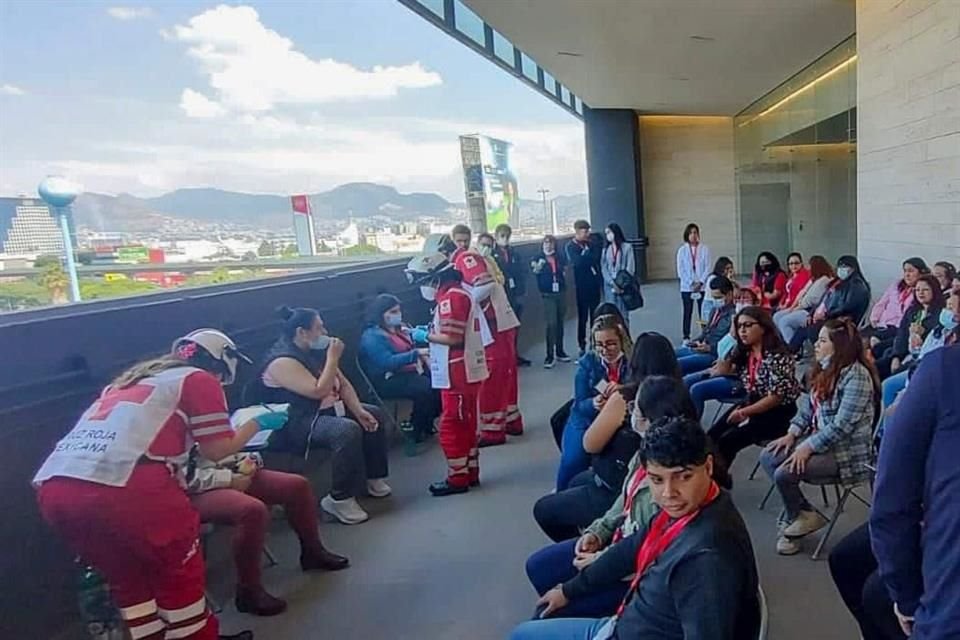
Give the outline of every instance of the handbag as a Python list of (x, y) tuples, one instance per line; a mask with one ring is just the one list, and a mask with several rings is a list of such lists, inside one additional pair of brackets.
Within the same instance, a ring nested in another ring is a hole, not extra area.
[(622, 292), (620, 296), (629, 312), (644, 307), (644, 302), (639, 281), (635, 274), (631, 273), (625, 269), (621, 269), (616, 275), (614, 279), (614, 285)]

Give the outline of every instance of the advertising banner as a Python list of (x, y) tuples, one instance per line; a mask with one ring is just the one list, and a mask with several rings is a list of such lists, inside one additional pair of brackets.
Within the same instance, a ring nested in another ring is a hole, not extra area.
[(511, 151), (513, 145), (509, 142), (481, 135), (460, 136), (466, 200), (469, 211), (470, 223), (475, 233), (484, 231), (493, 232), (497, 225), (506, 223), (517, 229), (519, 222), (519, 199), (517, 179), (511, 165)]

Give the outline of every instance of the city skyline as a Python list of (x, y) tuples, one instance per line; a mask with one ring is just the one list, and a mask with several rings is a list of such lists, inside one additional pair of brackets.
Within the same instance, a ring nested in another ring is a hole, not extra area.
[[(307, 6), (290, 2), (231, 6), (192, 2), (135, 3), (3, 3), (3, 38), (0, 42), (0, 132), (5, 150), (0, 156), (0, 193), (30, 193), (43, 175), (62, 172), (80, 181), (87, 191), (152, 197), (181, 188), (208, 187), (245, 193), (291, 194), (324, 191), (347, 182), (378, 182), (405, 192), (434, 192), (453, 202), (464, 200), (457, 136), (477, 131), (509, 140), (515, 144), (521, 195), (528, 197), (542, 186), (557, 194), (586, 192), (582, 122), (424, 21), (394, 0), (371, 0), (362, 3), (330, 2)], [(49, 22), (51, 4), (56, 5), (57, 23)], [(75, 27), (64, 35), (60, 27), (68, 22)]]

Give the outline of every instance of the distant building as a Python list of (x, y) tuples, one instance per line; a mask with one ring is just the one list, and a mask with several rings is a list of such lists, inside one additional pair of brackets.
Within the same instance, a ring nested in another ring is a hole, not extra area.
[(309, 198), (305, 195), (290, 196), (293, 213), (293, 224), (298, 252), (300, 256), (316, 256), (316, 241), (314, 229), (314, 222)]
[[(0, 197), (0, 254), (13, 255), (25, 255), (58, 254), (62, 252), (63, 246), (61, 235), (57, 220), (46, 204), (41, 199), (20, 197)], [(75, 246), (75, 231), (71, 234)], [(69, 226), (74, 229), (72, 219)]]

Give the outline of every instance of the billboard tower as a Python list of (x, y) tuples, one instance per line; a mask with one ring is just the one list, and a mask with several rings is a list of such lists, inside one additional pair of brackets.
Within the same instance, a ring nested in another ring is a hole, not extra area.
[(517, 178), (511, 167), (512, 143), (477, 134), (460, 136), (461, 153), (466, 197), (470, 226), (475, 233), (492, 232), (498, 224), (506, 223), (516, 229), (519, 225), (519, 200)]

